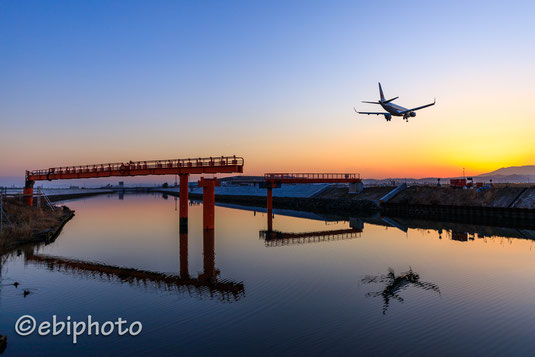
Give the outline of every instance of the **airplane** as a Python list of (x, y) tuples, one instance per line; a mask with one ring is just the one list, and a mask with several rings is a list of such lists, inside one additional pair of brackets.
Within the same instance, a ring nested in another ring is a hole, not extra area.
[(382, 88), (380, 82), (379, 84), (380, 99), (378, 102), (364, 101), (362, 103), (377, 104), (381, 105), (386, 112), (359, 112), (354, 108), (355, 112), (359, 114), (376, 115), (384, 115), (386, 121), (391, 121), (392, 116), (402, 116), (404, 120), (408, 121), (409, 117), (415, 117), (416, 115), (415, 111), (418, 110), (435, 105), (436, 100), (432, 103), (424, 105), (419, 107), (408, 109), (392, 103), (391, 102), (400, 97), (395, 97), (391, 99), (385, 100)]

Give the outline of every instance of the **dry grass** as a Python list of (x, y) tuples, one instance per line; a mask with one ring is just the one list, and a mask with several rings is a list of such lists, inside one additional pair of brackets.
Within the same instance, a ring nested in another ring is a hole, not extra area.
[(60, 209), (53, 211), (49, 208), (30, 207), (15, 199), (4, 199), (4, 210), (8, 217), (12, 225), (7, 224), (4, 219), (4, 226), (0, 236), (0, 247), (4, 247), (9, 241), (22, 241), (30, 239), (35, 234), (50, 229), (57, 225), (64, 212)]

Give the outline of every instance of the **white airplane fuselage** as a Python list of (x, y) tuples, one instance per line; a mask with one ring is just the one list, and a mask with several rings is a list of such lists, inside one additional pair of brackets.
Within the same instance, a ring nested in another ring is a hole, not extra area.
[(435, 105), (436, 101), (432, 103), (409, 109), (393, 103), (391, 103), (399, 97), (386, 99), (382, 90), (381, 84), (379, 82), (379, 88), (380, 98), (378, 102), (362, 101), (365, 103), (375, 104), (379, 104), (386, 112), (362, 112), (358, 111), (354, 108), (355, 112), (359, 114), (374, 115), (380, 115), (384, 116), (387, 121), (390, 121), (393, 116), (403, 117), (407, 122), (410, 117), (416, 117), (416, 111), (422, 109)]
[(381, 101), (380, 100), (380, 104), (386, 111), (394, 116), (403, 116), (402, 112), (406, 112), (407, 110), (407, 108), (391, 103), (385, 103)]

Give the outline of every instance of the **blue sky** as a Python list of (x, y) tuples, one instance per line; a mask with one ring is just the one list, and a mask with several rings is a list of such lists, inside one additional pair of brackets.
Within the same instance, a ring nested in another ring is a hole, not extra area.
[[(444, 145), (459, 145), (473, 139), (487, 152), (504, 151), (502, 146), (487, 148), (485, 142), (503, 137), (508, 146), (528, 137), (515, 134), (511, 128), (534, 129), (535, 112), (528, 103), (535, 92), (534, 2), (450, 1), (446, 2), (272, 1), (4, 1), (0, 3), (0, 117), (4, 135), (0, 149), (11, 154), (2, 158), (0, 176), (18, 176), (24, 169), (100, 162), (227, 154), (238, 154), (248, 158), (246, 170), (254, 174), (281, 169), (341, 171), (356, 168), (367, 176), (401, 176), (410, 174), (389, 163), (385, 148), (398, 152), (416, 176), (458, 170), (458, 165), (472, 165), (475, 172), (515, 164), (528, 164), (535, 151), (517, 147), (508, 157), (472, 157), (465, 163), (456, 158), (442, 158)], [(351, 106), (372, 110), (377, 108), (359, 104), (361, 100), (377, 100), (377, 80), (382, 82), (387, 96), (400, 96), (400, 104), (413, 107), (438, 98), (437, 107), (419, 113), (409, 127), (399, 122), (386, 127), (383, 119), (370, 117), (356, 118)], [(445, 164), (433, 166), (431, 157), (413, 158), (424, 145)], [(501, 108), (473, 108), (480, 103)]]

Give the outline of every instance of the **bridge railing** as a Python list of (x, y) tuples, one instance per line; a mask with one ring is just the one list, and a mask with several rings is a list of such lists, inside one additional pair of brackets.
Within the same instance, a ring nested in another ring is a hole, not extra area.
[(244, 166), (244, 158), (235, 156), (221, 156), (217, 157), (197, 158), (179, 159), (159, 160), (137, 161), (86, 165), (76, 166), (68, 166), (29, 171), (28, 176), (55, 174), (64, 174), (83, 173), (96, 172), (117, 171), (140, 170), (164, 168), (197, 167), (215, 167), (240, 166)]
[(295, 179), (304, 180), (308, 179), (313, 180), (320, 180), (324, 179), (329, 180), (341, 180), (360, 179), (360, 174), (356, 173), (267, 173), (263, 176), (265, 180), (280, 180)]

